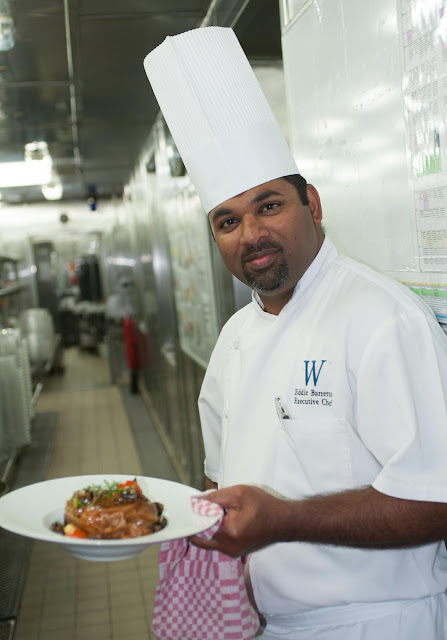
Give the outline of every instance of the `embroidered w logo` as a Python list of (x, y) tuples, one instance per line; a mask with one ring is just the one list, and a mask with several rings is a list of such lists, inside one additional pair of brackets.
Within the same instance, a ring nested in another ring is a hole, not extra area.
[[(312, 375), (314, 387), (316, 386), (323, 366), (326, 360), (322, 360), (317, 374), (316, 369), (316, 361), (304, 361), (306, 369), (305, 376), (305, 382), (306, 386), (307, 386)], [(311, 362), (311, 366), (309, 366), (310, 364)]]

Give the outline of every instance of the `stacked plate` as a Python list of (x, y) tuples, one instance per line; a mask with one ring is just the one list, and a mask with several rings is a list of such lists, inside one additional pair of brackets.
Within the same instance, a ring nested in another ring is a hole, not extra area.
[(32, 364), (38, 366), (42, 366), (51, 358), (55, 341), (55, 331), (52, 317), (48, 310), (41, 308), (31, 308), (21, 313), (19, 321), (22, 334), (26, 340), (28, 347), (29, 357)]
[(32, 388), (30, 368), (26, 345), (18, 329), (2, 329), (0, 333), (0, 449), (7, 450), (29, 444), (31, 440), (32, 401)]

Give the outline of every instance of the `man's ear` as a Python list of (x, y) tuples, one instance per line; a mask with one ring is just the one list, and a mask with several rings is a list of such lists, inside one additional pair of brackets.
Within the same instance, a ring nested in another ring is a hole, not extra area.
[(309, 201), (308, 205), (315, 223), (321, 223), (322, 219), (322, 210), (320, 198), (318, 192), (314, 186), (310, 184), (307, 184), (306, 187), (307, 196)]

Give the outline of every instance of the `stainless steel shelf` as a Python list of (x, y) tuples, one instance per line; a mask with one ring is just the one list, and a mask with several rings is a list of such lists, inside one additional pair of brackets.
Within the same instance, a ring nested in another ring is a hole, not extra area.
[(27, 285), (21, 284), (15, 284), (17, 285), (13, 285), (3, 288), (2, 290), (0, 287), (0, 298), (8, 296), (19, 292), (23, 290), (27, 287)]

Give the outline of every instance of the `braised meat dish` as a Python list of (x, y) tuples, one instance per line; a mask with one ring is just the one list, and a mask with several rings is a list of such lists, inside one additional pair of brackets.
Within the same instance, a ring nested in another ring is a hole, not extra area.
[(137, 537), (153, 533), (163, 528), (166, 524), (166, 519), (163, 515), (163, 504), (152, 502), (142, 494), (141, 489), (135, 479), (122, 483), (107, 483), (103, 486), (90, 486), (75, 492), (71, 498), (67, 501), (65, 509), (65, 525), (53, 524), (52, 529), (73, 537), (82, 537), (94, 539), (120, 539)]

